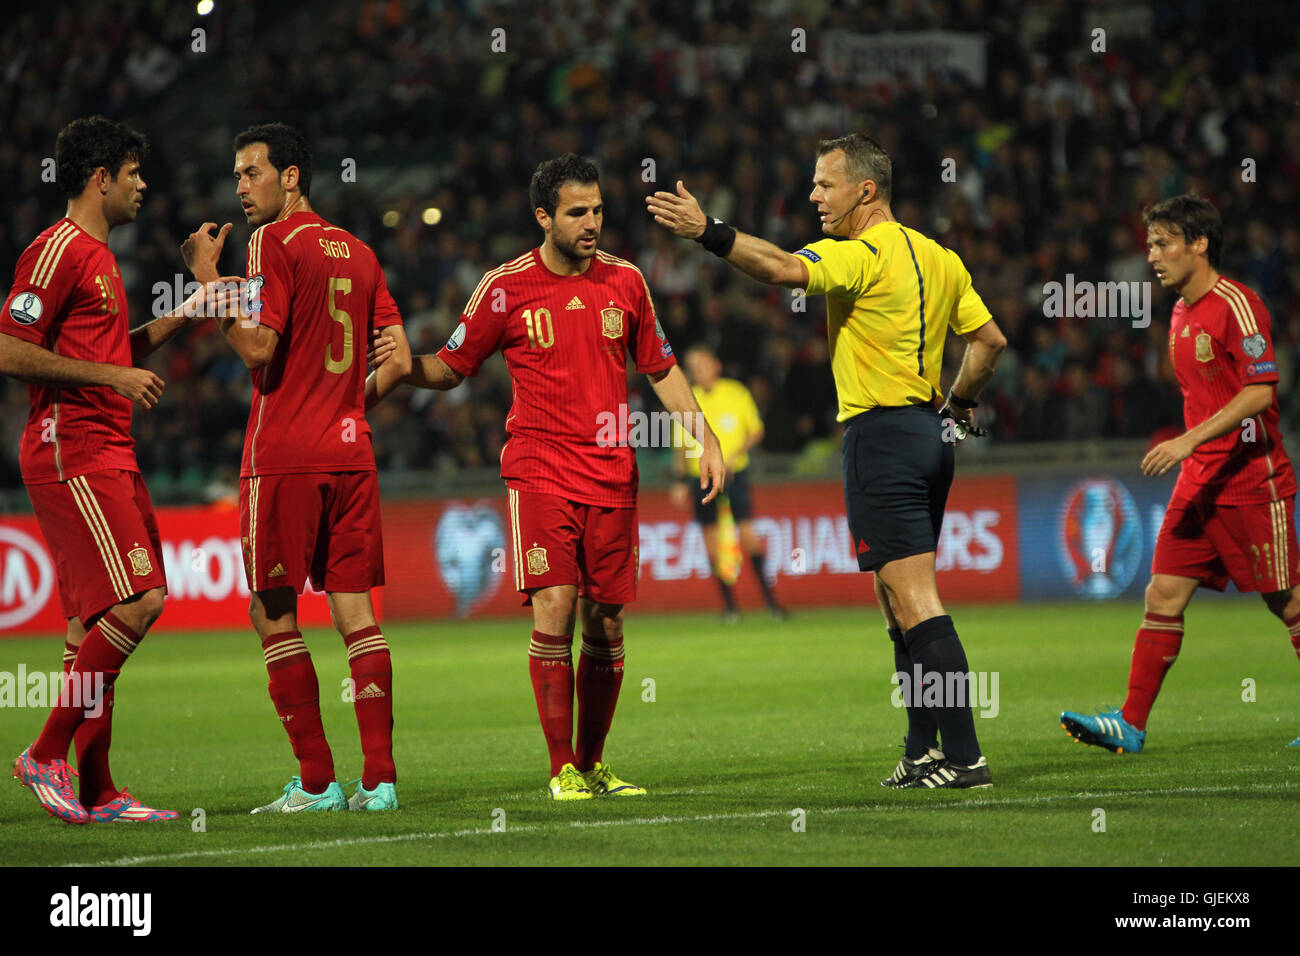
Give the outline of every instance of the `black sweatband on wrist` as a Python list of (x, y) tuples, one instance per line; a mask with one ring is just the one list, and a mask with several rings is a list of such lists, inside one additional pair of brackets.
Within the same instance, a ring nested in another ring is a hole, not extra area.
[(980, 404), (976, 401), (969, 401), (961, 398), (954, 393), (950, 392), (948, 396), (948, 403), (951, 405), (963, 410), (972, 410)]
[(704, 232), (694, 240), (700, 244), (708, 251), (720, 257), (724, 257), (729, 254), (734, 244), (736, 236), (736, 230), (721, 220), (708, 218)]

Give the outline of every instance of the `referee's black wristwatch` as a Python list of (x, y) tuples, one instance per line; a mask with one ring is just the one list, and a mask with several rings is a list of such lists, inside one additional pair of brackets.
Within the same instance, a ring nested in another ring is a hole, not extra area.
[(958, 396), (954, 393), (950, 392), (947, 399), (947, 403), (960, 409), (969, 411), (979, 406), (978, 401), (969, 401)]

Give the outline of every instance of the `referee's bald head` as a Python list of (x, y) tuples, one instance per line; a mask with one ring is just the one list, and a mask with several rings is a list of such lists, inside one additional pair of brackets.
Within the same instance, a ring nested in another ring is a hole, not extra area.
[(879, 200), (888, 203), (892, 196), (892, 162), (886, 150), (875, 140), (861, 133), (853, 133), (848, 135), (819, 141), (817, 154), (818, 158), (836, 150), (843, 151), (845, 158), (845, 175), (852, 182), (873, 181), (876, 185)]

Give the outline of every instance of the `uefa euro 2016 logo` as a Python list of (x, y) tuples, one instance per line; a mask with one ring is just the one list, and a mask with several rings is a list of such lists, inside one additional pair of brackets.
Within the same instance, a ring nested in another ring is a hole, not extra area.
[(1059, 553), (1067, 579), (1079, 596), (1099, 600), (1111, 599), (1124, 591), (1132, 582), (1142, 555), (1141, 527), (1136, 503), (1122, 483), (1108, 478), (1090, 478), (1075, 484), (1066, 495), (1061, 509), (1058, 536)]
[[(440, 516), (434, 536), (434, 546), (439, 574), (448, 591), (455, 596), (457, 617), (465, 617), (477, 606), (491, 598), (496, 592), (504, 565), (504, 548), (505, 536), (502, 520), (490, 505), (481, 504), (471, 507), (453, 503)], [(493, 568), (500, 558), (501, 568)]]

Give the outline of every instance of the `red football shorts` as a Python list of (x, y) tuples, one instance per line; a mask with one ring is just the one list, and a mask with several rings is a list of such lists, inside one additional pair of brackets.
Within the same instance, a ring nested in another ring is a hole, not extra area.
[(624, 605), (635, 599), (638, 570), (638, 525), (636, 508), (609, 508), (573, 502), (555, 495), (508, 489), (508, 495), (516, 589), (526, 594), (524, 604), (531, 604), (531, 590), (560, 585), (579, 585), (579, 593), (595, 602)]
[(330, 473), (271, 475), (240, 479), (240, 526), (246, 573), (251, 591), (262, 591), (289, 586), (300, 594), (308, 577), (317, 591), (363, 593), (384, 583), (379, 491), (376, 472)]
[(1195, 578), (1204, 586), (1223, 591), (1230, 578), (1239, 591), (1265, 593), (1288, 590), (1300, 579), (1299, 556), (1294, 519), (1294, 496), (1276, 502), (1234, 506), (1205, 504), (1182, 498), (1171, 499), (1156, 541), (1152, 573)]
[(160, 538), (150, 498), (140, 473), (107, 469), (60, 481), (27, 486), (34, 512), (55, 563), (63, 616), (88, 624), (105, 611), (136, 594), (166, 585)]

